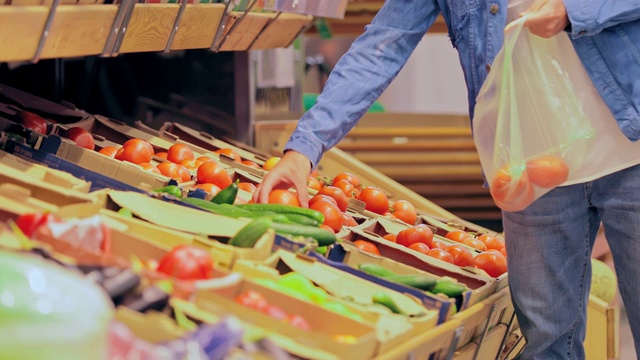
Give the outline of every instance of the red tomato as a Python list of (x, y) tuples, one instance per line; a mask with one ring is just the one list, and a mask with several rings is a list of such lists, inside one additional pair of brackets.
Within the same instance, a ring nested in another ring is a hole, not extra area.
[(325, 185), (315, 177), (311, 176), (308, 176), (307, 179), (307, 187), (308, 187), (317, 191), (318, 191)]
[(396, 237), (396, 242), (401, 245), (408, 247), (414, 243), (420, 242), (430, 246), (432, 242), (433, 238), (433, 234), (431, 230), (423, 227), (414, 226), (403, 230), (398, 233)]
[(311, 330), (311, 326), (305, 318), (300, 315), (289, 315), (287, 319), (288, 322), (291, 326), (302, 329), (306, 331), (307, 331)]
[(235, 297), (235, 302), (247, 307), (261, 312), (265, 312), (268, 305), (268, 301), (264, 295), (256, 291), (252, 290), (246, 290), (240, 294)]
[(153, 155), (153, 150), (150, 144), (143, 140), (139, 139), (133, 139), (126, 141), (122, 148), (119, 149), (115, 156), (115, 159), (123, 161), (131, 162), (135, 164), (144, 163), (150, 163), (151, 159)]
[(179, 165), (168, 161), (160, 163), (156, 166), (162, 175), (166, 176), (181, 182), (182, 180), (180, 169)]
[(193, 151), (185, 144), (174, 144), (168, 149), (167, 156), (167, 160), (177, 164), (181, 163), (184, 159), (193, 159), (194, 157)]
[(154, 156), (159, 158), (160, 159), (167, 160), (167, 154), (168, 156), (167, 152), (158, 152), (154, 154)]
[(254, 161), (246, 160), (242, 160), (241, 163), (247, 166), (258, 169), (262, 169), (262, 167), (255, 162)]
[(313, 205), (315, 202), (320, 201), (325, 201), (329, 202), (333, 204), (337, 207), (338, 206), (337, 201), (333, 198), (329, 196), (320, 194), (315, 194), (309, 201), (309, 206)]
[(484, 251), (487, 250), (486, 245), (481, 241), (475, 238), (471, 237), (469, 238), (463, 239), (461, 243), (480, 251)]
[(397, 238), (396, 234), (389, 233), (383, 236), (382, 235), (383, 239), (390, 241), (391, 241), (395, 243), (397, 239), (395, 238)]
[(526, 172), (522, 172), (517, 179), (512, 179), (511, 170), (506, 164), (495, 176), (490, 185), (490, 192), (497, 205), (503, 209), (508, 211), (520, 209), (532, 202), (534, 198), (534, 190), (532, 185)]
[(378, 247), (374, 244), (370, 242), (363, 240), (355, 240), (354, 243), (355, 247), (362, 251), (378, 255), (380, 255), (380, 253)]
[(20, 229), (27, 237), (31, 237), (40, 226), (48, 224), (49, 222), (56, 221), (55, 216), (50, 213), (45, 213), (35, 212), (33, 213), (27, 213), (20, 215), (16, 221), (16, 224)]
[(228, 173), (224, 168), (220, 167), (214, 162), (205, 162), (198, 167), (197, 174), (197, 183), (211, 183), (216, 185), (220, 188), (223, 189), (230, 185), (232, 182), (231, 176)]
[(273, 318), (277, 320), (286, 320), (288, 316), (288, 314), (281, 308), (277, 306), (269, 303), (264, 311), (264, 313)]
[(501, 240), (496, 237), (489, 234), (483, 234), (478, 237), (478, 240), (482, 241), (485, 245), (487, 250), (491, 250), (492, 249), (500, 251), (500, 250), (504, 248), (504, 244)]
[(199, 188), (215, 196), (217, 194), (222, 190), (217, 186), (213, 184), (209, 183), (201, 183), (203, 184), (198, 184), (192, 187), (195, 188)]
[(242, 160), (239, 154), (234, 150), (230, 148), (221, 148), (215, 151), (215, 153), (219, 155), (223, 154), (229, 157), (235, 161), (236, 162), (240, 163), (243, 161)]
[(394, 216), (399, 219), (410, 225), (414, 225), (417, 220), (417, 212), (413, 204), (407, 200), (398, 200), (393, 203), (392, 207)]
[(134, 138), (126, 141), (123, 145), (123, 147), (133, 145), (137, 145), (141, 142), (147, 150), (153, 154), (155, 152), (153, 146), (148, 142), (142, 139)]
[(381, 190), (375, 187), (369, 186), (363, 189), (360, 193), (359, 197), (365, 204), (365, 209), (373, 212), (379, 214), (384, 214), (389, 211), (389, 201), (387, 195)]
[(177, 164), (178, 166), (181, 182), (186, 182), (191, 181), (191, 174), (190, 172), (185, 166)]
[(256, 190), (257, 189), (256, 185), (253, 184), (248, 182), (239, 182), (238, 184), (238, 188), (253, 194)]
[(206, 250), (192, 245), (178, 245), (160, 259), (157, 271), (184, 280), (201, 280), (213, 278), (213, 270), (214, 266), (212, 257)]
[(161, 173), (157, 167), (149, 163), (141, 163), (137, 165), (141, 166), (144, 170), (151, 172), (159, 174), (161, 174)]
[(345, 212), (343, 212), (342, 215), (343, 221), (343, 225), (346, 226), (352, 226), (350, 227), (356, 226), (358, 225), (354, 218), (349, 214)]
[(183, 166), (189, 170), (197, 170), (197, 169), (203, 162), (199, 160), (192, 158), (188, 159), (185, 159), (179, 162), (179, 164)]
[(336, 200), (337, 205), (340, 211), (346, 211), (349, 201), (347, 197), (344, 192), (340, 189), (336, 187), (332, 186), (324, 186), (319, 190), (317, 194), (329, 196)]
[(445, 236), (447, 239), (458, 242), (463, 242), (461, 241), (465, 239), (474, 237), (472, 235), (463, 230), (453, 230), (448, 232)]
[(348, 181), (344, 179), (341, 180), (335, 181), (334, 181), (332, 185), (332, 186), (340, 189), (347, 197), (347, 198), (351, 198), (354, 197), (355, 193), (355, 188), (353, 184), (352, 184)]
[(201, 156), (195, 159), (199, 162), (200, 162), (200, 164), (207, 162), (214, 162), (216, 161), (212, 158), (207, 156)]
[(322, 224), (319, 226), (322, 230), (323, 229), (333, 234), (334, 234), (337, 232), (333, 230), (334, 229), (329, 226), (324, 224)]
[(95, 145), (94, 139), (90, 132), (80, 127), (73, 127), (62, 131), (63, 136), (75, 142), (77, 146), (89, 149), (94, 151)]
[(104, 147), (98, 151), (99, 153), (109, 157), (114, 158), (118, 150), (118, 148), (114, 146), (107, 146), (105, 147)]
[(569, 173), (569, 169), (567, 164), (561, 157), (550, 155), (542, 156), (527, 162), (527, 169), (526, 171), (530, 181), (535, 185), (545, 188), (552, 188), (560, 185), (567, 180)]
[(441, 260), (449, 263), (454, 264), (454, 259), (452, 255), (446, 251), (441, 249), (435, 248), (429, 251), (427, 255)]
[(328, 226), (332, 228), (334, 232), (338, 232), (341, 230), (343, 223), (342, 217), (342, 213), (338, 207), (328, 202), (324, 201), (317, 201), (312, 205), (308, 208), (321, 212), (324, 216), (324, 220), (323, 224)]
[(506, 258), (500, 252), (494, 251), (486, 251), (477, 255), (474, 262), (476, 267), (485, 271), (489, 276), (493, 277), (497, 277), (508, 271), (507, 270), (507, 263)]
[(421, 253), (429, 255), (428, 254), (430, 250), (431, 250), (429, 246), (423, 243), (419, 242), (415, 243), (414, 243), (409, 246), (410, 249), (417, 251)]
[(269, 193), (268, 202), (270, 204), (281, 204), (300, 207), (300, 204), (297, 198), (297, 194), (293, 192), (283, 189), (274, 189)]
[(355, 175), (351, 173), (347, 172), (344, 172), (339, 174), (334, 177), (333, 182), (334, 183), (341, 180), (345, 180), (355, 186), (361, 185), (360, 179)]
[(433, 239), (431, 243), (431, 248), (437, 248), (441, 249), (446, 250), (447, 247), (450, 246), (449, 244), (437, 239)]
[(16, 122), (20, 124), (27, 129), (29, 129), (38, 133), (45, 135), (47, 134), (48, 124), (46, 120), (40, 116), (32, 112), (26, 111), (18, 111), (15, 115)]
[(469, 249), (462, 245), (458, 244), (454, 244), (449, 246), (445, 249), (448, 253), (452, 255), (454, 264), (462, 267), (469, 266), (474, 266), (474, 258), (473, 254)]

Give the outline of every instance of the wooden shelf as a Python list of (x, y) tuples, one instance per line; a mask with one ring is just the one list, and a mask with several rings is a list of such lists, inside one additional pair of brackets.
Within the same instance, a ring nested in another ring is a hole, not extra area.
[[(196, 49), (211, 49), (222, 20), (225, 18), (225, 26), (222, 34), (219, 51), (245, 51), (251, 49), (264, 49), (288, 46), (303, 29), (314, 20), (312, 16), (293, 14), (261, 13), (232, 13), (224, 18), (225, 8), (224, 4), (188, 4), (185, 8), (177, 31), (169, 49), (173, 50)], [(58, 5), (40, 56), (41, 59), (98, 55), (102, 54), (120, 6), (105, 4), (93, 4), (89, 5)], [(16, 61), (33, 60), (51, 7), (44, 5), (37, 6), (0, 6), (0, 61)], [(135, 4), (119, 52), (124, 53), (156, 51), (165, 50), (180, 9), (180, 4)]]
[[(385, 2), (384, 1), (376, 0), (360, 0), (360, 1), (349, 2), (344, 19), (326, 19), (327, 24), (332, 34), (337, 35), (348, 35), (355, 36), (359, 35), (364, 31), (364, 27), (369, 24)], [(446, 24), (442, 16), (438, 17), (428, 33), (448, 33)], [(313, 34), (317, 34), (317, 32), (313, 27), (306, 33)]]

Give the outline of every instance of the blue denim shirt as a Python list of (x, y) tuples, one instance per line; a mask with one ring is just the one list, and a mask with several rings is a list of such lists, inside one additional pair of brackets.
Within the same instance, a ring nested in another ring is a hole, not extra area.
[[(313, 168), (317, 165), (323, 153), (341, 141), (395, 77), (424, 35), (441, 12), (447, 25), (451, 42), (458, 52), (468, 90), (469, 114), (472, 119), (476, 97), (490, 69), (492, 61), (502, 46), (508, 0), (387, 0), (363, 34), (355, 40), (349, 50), (336, 65), (315, 105), (303, 116), (285, 148), (302, 152), (311, 162)], [(571, 25), (570, 35), (577, 51), (594, 83), (627, 137), (633, 140), (640, 139), (640, 0), (564, 0)]]

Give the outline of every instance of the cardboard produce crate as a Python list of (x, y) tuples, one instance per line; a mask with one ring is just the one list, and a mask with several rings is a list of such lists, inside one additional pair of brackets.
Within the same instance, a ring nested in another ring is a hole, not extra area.
[[(394, 256), (407, 261), (412, 261), (412, 258), (405, 258), (403, 254), (398, 252), (400, 250), (405, 253), (414, 254), (424, 259), (431, 259), (413, 250), (382, 238), (385, 234), (396, 234), (400, 231), (410, 227), (404, 223), (383, 217), (376, 218), (365, 222), (351, 229), (352, 234), (344, 239), (353, 241), (356, 238), (364, 238), (376, 244), (381, 251), (385, 250), (385, 253), (380, 252), (384, 256)], [(505, 273), (496, 278), (491, 277), (483, 271), (474, 267), (469, 267), (461, 268), (455, 265), (451, 265), (470, 273), (474, 274), (479, 277), (495, 281), (495, 291), (502, 289), (508, 285), (508, 273)], [(439, 235), (434, 235), (434, 239), (440, 240), (446, 244), (461, 244), (444, 238)], [(463, 244), (466, 247), (471, 251), (474, 257), (481, 252)]]
[[(292, 339), (298, 344), (330, 353), (344, 359), (370, 359), (376, 353), (377, 341), (374, 326), (364, 323), (336, 313), (320, 306), (283, 293), (277, 290), (262, 285), (249, 279), (241, 279), (238, 283), (225, 287), (209, 290), (199, 290), (195, 295), (195, 302), (207, 309), (218, 308), (243, 320)], [(234, 301), (234, 298), (246, 291), (254, 291), (264, 296), (269, 303), (283, 309), (288, 315), (301, 315), (308, 323), (311, 329), (305, 330), (292, 326), (288, 322), (276, 319)], [(335, 340), (338, 336), (354, 336), (354, 343), (343, 343)]]
[[(281, 275), (294, 271), (301, 274), (329, 293), (332, 299), (349, 299), (340, 301), (351, 309), (359, 309), (359, 313), (369, 321), (375, 323), (378, 330), (378, 339), (380, 344), (377, 352), (382, 353), (400, 345), (417, 334), (433, 328), (436, 324), (438, 315), (436, 311), (428, 310), (411, 297), (407, 295), (343, 272), (310, 257), (279, 250), (264, 262), (237, 261), (231, 269), (252, 277), (269, 279), (277, 281)], [(391, 313), (388, 309), (372, 303), (372, 296), (373, 292), (384, 292), (391, 296), (394, 302), (404, 311), (405, 315)]]

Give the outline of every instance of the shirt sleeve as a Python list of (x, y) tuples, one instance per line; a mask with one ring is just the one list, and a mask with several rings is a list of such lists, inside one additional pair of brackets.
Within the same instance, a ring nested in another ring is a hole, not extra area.
[(575, 38), (582, 36), (589, 36), (597, 34), (607, 28), (623, 23), (634, 21), (640, 19), (640, 1), (636, 0), (564, 0), (564, 2), (571, 25), (571, 35)]
[(323, 154), (342, 140), (386, 88), (404, 65), (419, 42), (434, 22), (440, 11), (435, 0), (387, 0), (369, 25), (365, 26), (365, 31), (352, 44), (350, 48), (341, 58), (332, 71), (322, 92), (311, 109), (303, 115), (284, 149), (297, 151), (305, 155), (312, 162), (312, 168), (316, 167)]

